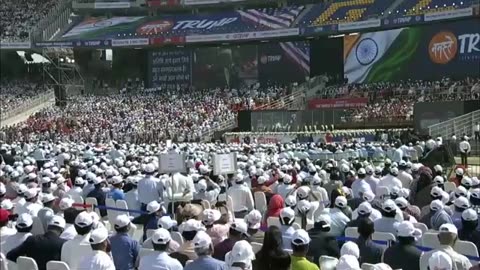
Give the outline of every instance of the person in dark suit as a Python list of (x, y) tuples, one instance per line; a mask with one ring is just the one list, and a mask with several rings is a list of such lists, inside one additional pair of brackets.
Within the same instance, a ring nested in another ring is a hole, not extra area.
[(360, 264), (367, 263), (372, 264), (376, 264), (381, 262), (382, 252), (383, 254), (383, 249), (372, 241), (371, 237), (374, 232), (374, 225), (372, 221), (368, 219), (363, 219), (359, 222), (358, 227), (359, 238), (355, 241), (358, 246), (360, 251)]
[(395, 269), (420, 270), (420, 259), (422, 252), (415, 247), (415, 237), (421, 237), (421, 231), (415, 228), (412, 223), (407, 221), (403, 221), (398, 225), (397, 230), (397, 242), (393, 245), (387, 248), (383, 256), (383, 262)]
[(46, 234), (31, 236), (25, 240), (22, 244), (7, 253), (7, 259), (16, 263), (17, 257), (24, 256), (31, 257), (37, 263), (39, 270), (46, 270), (46, 266), (47, 262), (52, 260), (61, 261), (61, 249), (66, 240), (60, 238), (60, 234), (63, 232), (66, 223), (63, 217), (55, 216), (49, 222)]
[(329, 234), (330, 230), (330, 226), (331, 220), (329, 216), (321, 215), (315, 223), (313, 228), (308, 231), (308, 233), (311, 239), (310, 247), (308, 251), (307, 256), (312, 257), (314, 263), (318, 264), (320, 256), (340, 257), (340, 249), (338, 243), (335, 238)]

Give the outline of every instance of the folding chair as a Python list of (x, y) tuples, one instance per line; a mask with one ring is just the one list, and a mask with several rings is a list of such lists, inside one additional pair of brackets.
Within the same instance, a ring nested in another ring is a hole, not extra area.
[(98, 206), (98, 203), (96, 198), (92, 197), (87, 197), (85, 200), (85, 204), (87, 204), (92, 205), (94, 210), (100, 218), (101, 216), (100, 212), (98, 208), (95, 208), (95, 206)]
[(347, 227), (345, 230), (345, 237), (350, 238), (358, 239), (357, 238), (359, 237), (358, 228), (359, 227)]
[[(475, 257), (479, 257), (479, 253), (477, 248), (476, 245), (469, 241), (465, 241), (459, 240), (455, 243), (454, 250), (463, 255)], [(474, 264), (479, 263), (477, 262), (472, 260), (470, 261)]]
[(184, 243), (184, 240), (180, 232), (173, 231), (175, 232), (171, 232), (171, 236), (172, 240), (176, 241), (181, 247)]
[(266, 210), (267, 209), (267, 205), (265, 193), (261, 192), (255, 192), (254, 194), (255, 208), (263, 214)]
[[(114, 224), (116, 217), (116, 216), (120, 214), (118, 211), (107, 209), (107, 216), (110, 224)], [(111, 198), (107, 198), (105, 201), (106, 208), (107, 207), (117, 208), (116, 207), (116, 202)]]
[(69, 266), (64, 262), (60, 261), (49, 261), (46, 266), (47, 268), (47, 270), (70, 270)]
[(428, 227), (423, 223), (417, 222), (419, 223), (415, 223), (413, 224), (415, 228), (419, 229), (422, 233), (423, 234), (427, 232), (428, 231)]
[[(116, 208), (125, 209), (123, 210), (128, 210), (128, 206), (126, 201), (124, 200), (119, 200), (115, 201), (115, 204)], [(122, 214), (125, 214), (129, 216), (133, 216), (127, 211), (123, 212), (118, 211)]]
[(263, 244), (255, 242), (251, 242), (251, 244), (253, 251), (255, 254), (260, 251), (263, 245)]
[(38, 270), (38, 266), (36, 262), (32, 258), (23, 256), (21, 256), (17, 258), (17, 269), (20, 270)]
[(372, 240), (377, 241), (387, 241), (387, 244), (385, 245), (389, 246), (391, 241), (395, 241), (396, 239), (396, 238), (392, 233), (378, 232), (374, 232), (372, 236)]
[(321, 256), (319, 259), (319, 261), (320, 269), (325, 270), (335, 270), (336, 267), (338, 263), (338, 259), (334, 257), (326, 256)]
[(280, 228), (281, 226), (281, 225), (280, 221), (278, 217), (269, 217), (267, 220), (267, 224), (269, 227), (272, 226), (276, 226)]
[(420, 240), (422, 246), (434, 249), (435, 249), (441, 246), (440, 245), (438, 238), (438, 232), (427, 232), (423, 234)]
[(374, 264), (364, 263), (361, 265), (361, 269), (364, 270), (375, 270), (375, 266)]

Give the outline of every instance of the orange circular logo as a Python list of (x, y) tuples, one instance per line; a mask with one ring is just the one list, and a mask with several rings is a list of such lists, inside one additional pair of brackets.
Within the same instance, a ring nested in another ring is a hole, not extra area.
[(458, 42), (456, 37), (453, 33), (449, 32), (439, 32), (432, 38), (429, 44), (429, 55), (432, 62), (439, 64), (446, 64), (455, 58), (457, 52), (458, 46)]

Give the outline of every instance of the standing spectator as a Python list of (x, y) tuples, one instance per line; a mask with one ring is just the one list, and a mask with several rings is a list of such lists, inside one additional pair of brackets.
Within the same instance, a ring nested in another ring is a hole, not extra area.
[(381, 257), (383, 253), (383, 249), (377, 245), (373, 243), (371, 238), (374, 232), (374, 226), (373, 222), (369, 219), (364, 219), (360, 221), (358, 228), (359, 238), (354, 242), (358, 245), (360, 252), (360, 261), (359, 259), (360, 264), (367, 263), (372, 264), (381, 263)]
[(418, 238), (421, 236), (421, 232), (417, 229), (415, 229), (412, 223), (408, 221), (404, 221), (399, 224), (397, 228), (397, 232), (396, 236), (398, 241), (393, 245), (387, 248), (384, 253), (382, 261), (389, 265), (394, 269), (403, 269), (420, 270), (420, 257), (423, 253), (415, 247), (416, 238)]
[(82, 258), (79, 264), (79, 269), (85, 269), (108, 270), (115, 270), (115, 267), (111, 257), (107, 254), (110, 252), (110, 243), (108, 240), (108, 231), (104, 228), (99, 228), (92, 231), (89, 241), (91, 245), (92, 252), (88, 254)]
[(459, 143), (459, 147), (461, 156), (461, 164), (465, 166), (468, 166), (468, 156), (471, 150), (471, 147), (468, 141), (466, 136), (464, 136), (462, 141)]
[(455, 265), (455, 269), (460, 270), (468, 270), (472, 266), (468, 258), (456, 252), (453, 248), (458, 238), (458, 231), (456, 227), (452, 224), (443, 224), (439, 229), (438, 239), (440, 243), (440, 247), (428, 252), (423, 254), (420, 259), (420, 269), (427, 269), (429, 260), (436, 251), (442, 251), (449, 255)]
[(48, 261), (54, 260), (59, 261), (61, 258), (61, 249), (66, 240), (62, 239), (59, 237), (65, 227), (65, 220), (59, 216), (54, 216), (50, 221), (46, 233), (42, 235), (31, 236), (25, 240), (22, 244), (7, 253), (7, 259), (16, 263), (18, 257), (23, 256), (31, 257), (37, 264), (39, 270), (46, 270), (46, 265)]

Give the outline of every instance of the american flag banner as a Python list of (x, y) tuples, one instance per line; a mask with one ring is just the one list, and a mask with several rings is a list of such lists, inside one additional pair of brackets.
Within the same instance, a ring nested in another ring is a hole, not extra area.
[[(243, 20), (253, 23), (261, 27), (270, 30), (288, 28), (292, 26), (300, 14), (306, 7), (301, 5), (299, 6), (292, 6), (281, 8), (275, 8), (253, 9), (242, 11), (238, 11)], [(309, 43), (300, 41), (302, 42), (281, 42), (280, 44), (282, 49), (285, 53), (287, 55), (303, 69), (307, 75), (310, 73), (310, 66)]]

